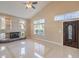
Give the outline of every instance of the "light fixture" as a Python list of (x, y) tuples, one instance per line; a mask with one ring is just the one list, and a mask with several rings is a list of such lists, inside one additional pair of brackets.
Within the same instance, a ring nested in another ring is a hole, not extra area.
[(26, 3), (25, 7), (28, 8), (32, 8), (32, 3), (33, 2), (30, 1), (26, 2)]
[(23, 3), (24, 4), (26, 9), (29, 8), (27, 9), (31, 8), (35, 9), (35, 5), (39, 2), (34, 1), (36, 2), (32, 1), (25, 1), (27, 2)]

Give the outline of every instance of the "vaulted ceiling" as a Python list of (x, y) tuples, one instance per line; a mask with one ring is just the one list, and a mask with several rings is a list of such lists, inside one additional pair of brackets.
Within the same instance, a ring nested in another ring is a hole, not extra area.
[(15, 16), (23, 18), (29, 19), (35, 15), (36, 14), (50, 2), (46, 1), (38, 1), (38, 4), (34, 5), (36, 8), (37, 9), (31, 9), (33, 8), (29, 9), (26, 9), (24, 4), (22, 4), (26, 1), (3, 1), (5, 2), (1, 1), (0, 2), (0, 13), (4, 13)]

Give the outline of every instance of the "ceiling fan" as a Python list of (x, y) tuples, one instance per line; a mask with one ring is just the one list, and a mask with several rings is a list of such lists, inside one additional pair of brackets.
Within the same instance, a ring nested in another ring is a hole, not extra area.
[(27, 2), (23, 3), (25, 6), (25, 8), (29, 8), (27, 9), (31, 8), (35, 9), (35, 6), (33, 6), (39, 2), (26, 1)]

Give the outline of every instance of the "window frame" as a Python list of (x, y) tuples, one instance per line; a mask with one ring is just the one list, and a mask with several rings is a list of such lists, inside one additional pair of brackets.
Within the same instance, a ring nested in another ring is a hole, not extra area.
[(1, 22), (0, 26), (0, 30), (5, 30), (6, 28), (6, 22), (5, 17), (1, 17), (0, 15), (0, 20)]
[[(45, 19), (39, 19), (39, 20), (35, 20), (33, 21), (33, 33), (34, 35), (39, 35), (39, 36), (42, 36), (45, 35)], [(37, 29), (39, 33), (36, 33), (35, 26), (39, 27)], [(43, 32), (42, 33), (41, 32), (39, 32), (40, 30), (39, 28), (40, 28), (40, 25), (42, 29), (41, 29)], [(34, 22), (36, 22), (35, 24)], [(43, 20), (43, 21), (42, 20)], [(42, 22), (41, 21), (42, 21)], [(41, 34), (40, 34), (41, 33)]]
[(20, 20), (19, 22), (20, 24), (20, 28), (21, 30), (25, 30), (25, 21), (24, 20)]

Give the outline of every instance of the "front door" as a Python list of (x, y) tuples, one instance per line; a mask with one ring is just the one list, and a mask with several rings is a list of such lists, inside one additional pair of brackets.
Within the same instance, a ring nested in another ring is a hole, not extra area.
[(67, 22), (64, 22), (63, 25), (63, 40), (64, 44), (63, 42), (64, 45), (73, 47), (77, 48), (78, 46), (78, 45), (77, 41), (78, 43), (77, 38), (77, 22), (75, 21), (71, 21)]

